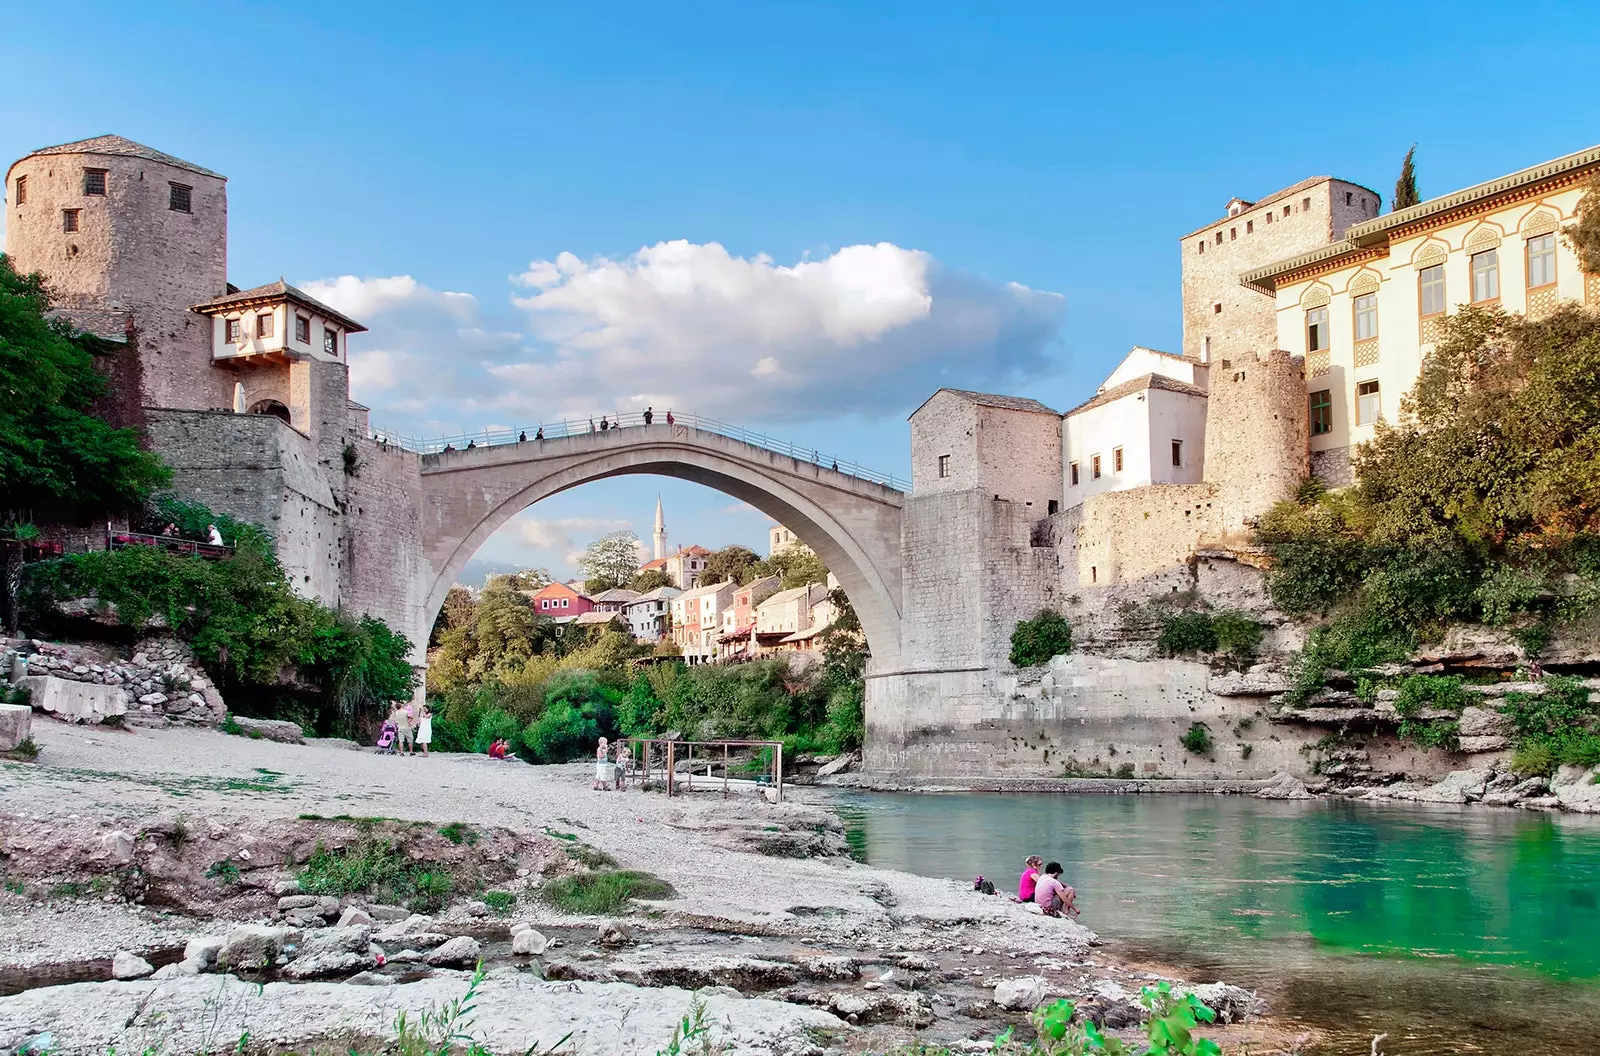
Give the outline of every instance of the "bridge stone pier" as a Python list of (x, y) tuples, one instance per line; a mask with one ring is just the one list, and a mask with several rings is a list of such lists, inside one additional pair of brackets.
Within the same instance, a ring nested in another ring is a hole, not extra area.
[(892, 670), (899, 665), (902, 609), (902, 510), (907, 495), (900, 490), (716, 433), (680, 423), (629, 427), (551, 439), (507, 443), (422, 455), (421, 466), (422, 597), (426, 599), (412, 639), (423, 643), (448, 591), (479, 547), (512, 517), (545, 498), (591, 481), (629, 474), (653, 474), (694, 481), (744, 501), (791, 529), (836, 575), (859, 616), (876, 669)]

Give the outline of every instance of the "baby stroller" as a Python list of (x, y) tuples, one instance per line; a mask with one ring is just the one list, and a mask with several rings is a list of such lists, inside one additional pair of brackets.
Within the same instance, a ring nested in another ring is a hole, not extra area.
[(383, 724), (376, 744), (376, 748), (379, 754), (396, 754), (396, 745), (398, 738), (398, 730), (394, 722), (386, 720)]

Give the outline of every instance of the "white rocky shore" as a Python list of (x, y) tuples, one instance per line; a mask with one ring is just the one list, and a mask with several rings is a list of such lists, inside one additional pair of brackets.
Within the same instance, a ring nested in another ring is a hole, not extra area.
[[(845, 858), (841, 823), (799, 789), (781, 806), (750, 797), (591, 792), (587, 766), (534, 767), (467, 756), (387, 757), (334, 744), (285, 744), (196, 729), (114, 729), (38, 721), (38, 761), (0, 763), (0, 853), (9, 885), (0, 895), (0, 995), (0, 1053), (47, 1034), (58, 1053), (139, 1051), (158, 1033), (164, 1054), (228, 1049), (245, 1030), (262, 1047), (296, 1047), (388, 1035), (398, 1011), (421, 1012), (463, 995), (475, 960), (486, 963), (473, 1031), (495, 1051), (521, 1051), (571, 1035), (570, 1052), (655, 1053), (699, 995), (718, 1040), (734, 1053), (886, 1052), (915, 1037), (975, 1052), (1040, 999), (1069, 995), (1113, 1025), (1130, 1022), (1137, 988), (1161, 973), (1111, 963), (1091, 930), (970, 889), (971, 885), (868, 867)], [(371, 831), (401, 833), (411, 852), (478, 872), (481, 882), (520, 896), (505, 917), (464, 891), (442, 914), (409, 917), (396, 907), (299, 893), (293, 870), (324, 839), (337, 848)], [(534, 895), (538, 884), (572, 869), (571, 848), (585, 846), (672, 884), (674, 897), (639, 904), (625, 920), (564, 916)], [(1207, 998), (1230, 1020), (1249, 1019), (1259, 1002), (1233, 987), (1211, 987)], [(1223, 1028), (1257, 1044), (1275, 1037), (1270, 1021)], [(444, 838), (454, 822), (472, 826), (472, 839)]]

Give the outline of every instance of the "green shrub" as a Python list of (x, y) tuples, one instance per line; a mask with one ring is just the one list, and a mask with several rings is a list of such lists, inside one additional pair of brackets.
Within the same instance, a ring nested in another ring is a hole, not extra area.
[(21, 740), (15, 747), (6, 753), (0, 753), (24, 761), (34, 761), (42, 751), (36, 741), (29, 737)]
[(347, 848), (330, 850), (319, 844), (297, 877), (300, 889), (305, 893), (337, 896), (364, 895), (404, 906), (418, 912), (434, 912), (444, 907), (454, 886), (454, 879), (447, 870), (411, 860), (388, 838), (368, 835)]
[(1500, 709), (1513, 724), (1514, 765), (1519, 772), (1550, 774), (1559, 765), (1600, 765), (1600, 709), (1591, 698), (1590, 692), (1578, 679), (1555, 676), (1545, 679), (1543, 694), (1511, 692)]
[(481, 894), (480, 899), (496, 913), (503, 916), (509, 913), (516, 903), (518, 898), (515, 892), (500, 890), (488, 890)]
[(629, 870), (605, 870), (552, 879), (541, 886), (538, 892), (541, 899), (562, 912), (581, 915), (606, 915), (620, 912), (632, 898), (665, 899), (674, 897), (676, 893), (670, 884), (647, 873)]
[(1414, 674), (1405, 677), (1400, 683), (1394, 704), (1396, 712), (1403, 717), (1415, 716), (1420, 709), (1446, 710), (1459, 714), (1469, 702), (1461, 677), (1420, 674)]
[(1189, 611), (1175, 613), (1164, 620), (1157, 644), (1162, 651), (1170, 655), (1200, 652), (1226, 654), (1242, 658), (1253, 654), (1264, 635), (1263, 625), (1238, 613), (1226, 610), (1216, 613)]
[(1194, 722), (1179, 738), (1180, 744), (1192, 754), (1201, 755), (1209, 754), (1212, 749), (1213, 743), (1208, 728), (1202, 722)]
[(1071, 625), (1061, 614), (1046, 608), (1031, 620), (1019, 621), (1011, 637), (1010, 663), (1018, 667), (1034, 666), (1045, 663), (1054, 657), (1070, 652), (1073, 644)]

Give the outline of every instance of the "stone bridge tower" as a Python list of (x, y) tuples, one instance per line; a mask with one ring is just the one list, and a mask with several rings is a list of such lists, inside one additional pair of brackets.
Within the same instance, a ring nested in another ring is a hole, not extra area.
[(1303, 358), (1279, 349), (1257, 354), (1240, 354), (1213, 364), (1210, 373), (1205, 442), (1206, 480), (1216, 488), (1214, 519), (1211, 528), (1226, 537), (1238, 535), (1274, 503), (1293, 496), (1309, 472), (1309, 435)]

